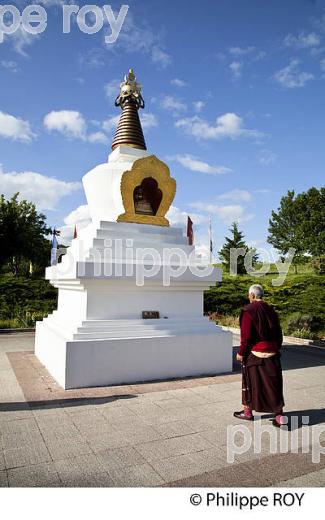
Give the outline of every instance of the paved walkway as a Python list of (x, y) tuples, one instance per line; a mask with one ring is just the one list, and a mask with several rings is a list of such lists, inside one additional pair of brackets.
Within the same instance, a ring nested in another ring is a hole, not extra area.
[[(124, 386), (63, 391), (48, 374), (33, 354), (33, 333), (0, 335), (0, 486), (40, 486), (44, 487), (67, 486), (104, 486), (108, 487), (141, 486), (325, 486), (325, 456), (321, 454), (319, 464), (313, 463), (311, 453), (317, 444), (317, 438), (311, 436), (312, 428), (324, 426), (321, 441), (325, 445), (325, 352), (307, 347), (285, 346), (283, 350), (283, 360), (286, 404), (291, 416), (297, 416), (299, 422), (291, 425), (291, 431), (280, 431), (270, 426), (275, 446), (275, 453), (270, 453), (269, 433), (263, 433), (260, 453), (254, 453), (254, 445), (244, 453), (236, 455), (233, 463), (227, 463), (227, 426), (239, 424), (232, 416), (233, 410), (240, 409), (240, 377), (238, 365), (235, 372), (228, 375)], [(259, 415), (254, 423), (239, 423), (248, 428), (247, 433), (256, 439), (256, 426), (270, 425), (270, 417)], [(285, 452), (285, 441), (298, 441), (297, 453)], [(309, 416), (309, 426), (302, 426), (302, 416)], [(243, 439), (239, 435), (236, 440), (240, 445)], [(301, 453), (302, 442), (307, 453)]]

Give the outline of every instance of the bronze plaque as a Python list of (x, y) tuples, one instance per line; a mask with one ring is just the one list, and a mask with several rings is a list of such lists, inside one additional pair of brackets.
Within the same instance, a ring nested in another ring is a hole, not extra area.
[(160, 318), (159, 311), (142, 311), (142, 318), (145, 319), (158, 319)]

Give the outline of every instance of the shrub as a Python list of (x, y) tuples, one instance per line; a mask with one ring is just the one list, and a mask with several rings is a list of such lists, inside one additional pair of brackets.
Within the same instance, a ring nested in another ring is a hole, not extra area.
[(296, 331), (301, 333), (304, 331), (307, 333), (312, 333), (319, 330), (321, 320), (318, 316), (308, 315), (303, 315), (299, 313), (294, 313), (296, 314), (289, 315), (286, 320), (286, 331), (290, 334)]
[(292, 332), (292, 336), (299, 338), (305, 339), (309, 339), (313, 340), (314, 339), (318, 339), (318, 334), (309, 330), (303, 329), (297, 329), (299, 330), (295, 330)]
[(57, 296), (57, 290), (52, 287), (49, 282), (43, 279), (16, 277), (9, 274), (5, 274), (0, 277), (0, 320), (3, 328), (33, 327), (36, 321), (41, 319), (50, 313), (56, 308)]

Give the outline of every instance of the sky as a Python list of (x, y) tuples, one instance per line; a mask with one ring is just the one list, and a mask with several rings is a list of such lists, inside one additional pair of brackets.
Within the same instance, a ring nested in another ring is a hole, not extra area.
[[(267, 242), (268, 219), (288, 190), (304, 191), (313, 186), (321, 187), (324, 179), (325, 153), (324, 139), (325, 131), (325, 0), (203, 0), (196, 2), (185, 0), (127, 0), (128, 9), (120, 33), (114, 43), (106, 43), (105, 38), (112, 33), (108, 20), (96, 34), (84, 34), (73, 16), (69, 34), (62, 33), (63, 6), (70, 3), (57, 0), (27, 2), (23, 0), (10, 3), (22, 11), (30, 4), (41, 4), (47, 12), (47, 27), (41, 34), (28, 34), (22, 26), (0, 43), (0, 192), (8, 197), (19, 191), (20, 197), (33, 201), (46, 216), (49, 224), (61, 230), (61, 240), (67, 244), (72, 237), (74, 224), (79, 230), (90, 222), (81, 180), (90, 169), (107, 160), (120, 111), (114, 104), (120, 82), (131, 66), (142, 86), (146, 107), (140, 113), (148, 150), (167, 163), (177, 183), (177, 193), (169, 214), (171, 225), (184, 227), (188, 214), (193, 220), (196, 243), (203, 250), (208, 247), (208, 224), (211, 217), (215, 257), (232, 222), (237, 221), (249, 244), (261, 249), (271, 249)], [(123, 3), (97, 1), (96, 6), (111, 5), (115, 17)], [(69, 2), (81, 7), (91, 2)], [(95, 17), (90, 15), (86, 23), (95, 23)]]

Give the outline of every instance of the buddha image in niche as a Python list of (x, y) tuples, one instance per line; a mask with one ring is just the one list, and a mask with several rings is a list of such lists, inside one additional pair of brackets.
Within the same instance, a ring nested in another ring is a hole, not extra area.
[(156, 180), (150, 177), (143, 180), (141, 184), (134, 189), (134, 208), (136, 214), (149, 215), (156, 215), (161, 202), (162, 196), (162, 191), (158, 188), (158, 184)]

